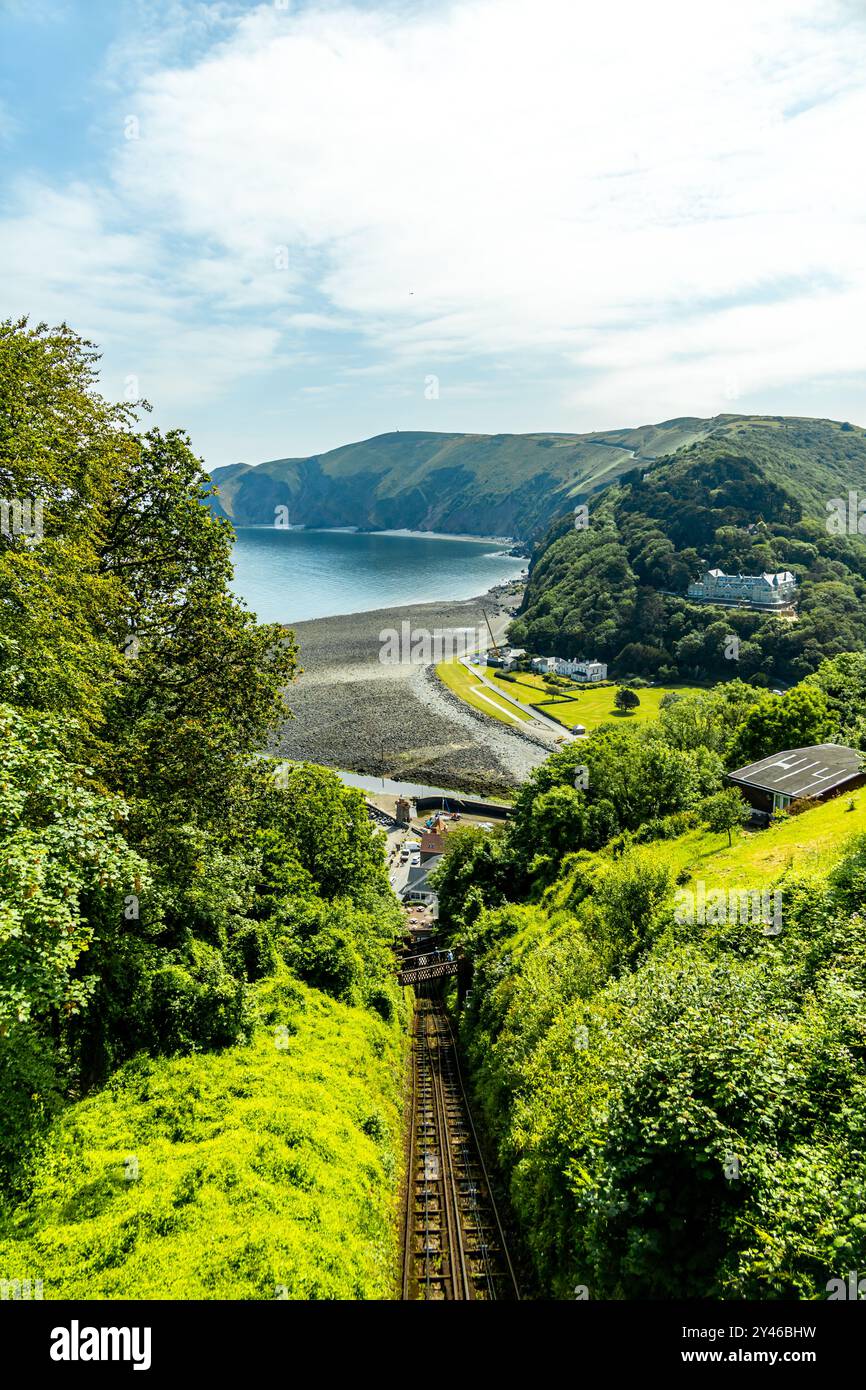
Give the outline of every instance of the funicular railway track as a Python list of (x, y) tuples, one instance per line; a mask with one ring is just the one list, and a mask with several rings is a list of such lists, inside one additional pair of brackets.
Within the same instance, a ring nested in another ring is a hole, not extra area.
[(454, 1039), (444, 1007), (437, 998), (417, 998), (413, 1026), (412, 1110), (405, 1222), (402, 1296), (404, 1300), (517, 1299), (519, 1292), (465, 1094)]

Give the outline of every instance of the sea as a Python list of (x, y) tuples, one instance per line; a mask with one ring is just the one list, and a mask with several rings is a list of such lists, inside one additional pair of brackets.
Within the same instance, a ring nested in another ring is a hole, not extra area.
[(526, 569), (527, 561), (507, 554), (508, 541), (405, 532), (360, 532), (338, 529), (320, 530), (264, 526), (236, 528), (233, 589), (263, 622), (299, 622), (310, 619), (438, 600), (458, 600), (483, 594), (494, 585), (517, 577)]

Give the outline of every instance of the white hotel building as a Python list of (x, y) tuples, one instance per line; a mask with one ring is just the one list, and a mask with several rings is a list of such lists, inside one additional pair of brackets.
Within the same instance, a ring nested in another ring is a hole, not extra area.
[(797, 582), (793, 574), (787, 571), (757, 575), (728, 575), (719, 569), (712, 569), (705, 574), (702, 579), (689, 585), (687, 593), (689, 598), (700, 602), (754, 606), (760, 608), (783, 608), (791, 605), (796, 598)]

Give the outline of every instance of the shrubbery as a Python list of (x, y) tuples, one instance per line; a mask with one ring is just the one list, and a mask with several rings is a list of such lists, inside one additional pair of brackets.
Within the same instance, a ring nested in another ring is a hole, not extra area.
[[(297, 671), (294, 639), (280, 625), (262, 626), (231, 592), (232, 531), (208, 509), (209, 481), (182, 432), (139, 431), (135, 408), (104, 402), (95, 389), (95, 352), (69, 330), (0, 324), (0, 494), (43, 501), (44, 537), (0, 536), (0, 1169), (0, 1196), (19, 1203), (7, 1216), (6, 1268), (36, 1261), (48, 1287), (75, 1296), (270, 1296), (282, 1277), (292, 1296), (376, 1296), (387, 1288), (398, 1080), (392, 1068), (402, 1014), (391, 949), (402, 918), (386, 877), (381, 834), (370, 824), (362, 796), (325, 770), (302, 764), (277, 770), (260, 752), (288, 716), (283, 694)], [(279, 1026), (304, 1034), (310, 1058), (287, 1059), (256, 1031), (256, 1014), (283, 1001), (299, 1011)], [(123, 1182), (122, 1147), (137, 1148), (151, 1172), (147, 1183)], [(289, 1138), (291, 1105), (298, 1107), (298, 1141)]]

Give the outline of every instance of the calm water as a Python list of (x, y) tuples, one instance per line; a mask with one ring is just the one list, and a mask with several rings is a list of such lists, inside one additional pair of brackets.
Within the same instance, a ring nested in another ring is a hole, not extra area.
[(518, 576), (526, 567), (526, 562), (502, 554), (500, 543), (399, 535), (252, 527), (238, 528), (234, 553), (235, 575), (233, 587), (262, 621), (296, 621), (441, 599), (464, 599), (483, 593), (494, 584)]

